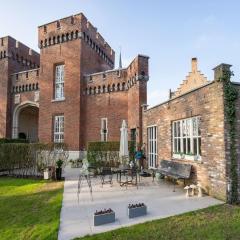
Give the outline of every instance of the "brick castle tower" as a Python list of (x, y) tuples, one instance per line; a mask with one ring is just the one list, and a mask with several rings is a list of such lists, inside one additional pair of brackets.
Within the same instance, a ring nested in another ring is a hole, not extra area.
[[(3, 43), (0, 49), (3, 55), (0, 66), (0, 91), (1, 102), (0, 137), (19, 137), (19, 134), (43, 142), (66, 142), (73, 154), (77, 154), (80, 149), (87, 147), (87, 143), (91, 141), (119, 141), (121, 124), (123, 120), (127, 120), (129, 131), (129, 138), (141, 144), (142, 132), (142, 104), (146, 104), (148, 73), (148, 56), (138, 55), (127, 68), (120, 67), (114, 70), (115, 55), (114, 51), (95, 28), (82, 13), (65, 18), (43, 25), (38, 28), (39, 37), (40, 59), (38, 54), (9, 37), (3, 39)], [(31, 112), (34, 119), (34, 123), (30, 121)], [(12, 51), (14, 58), (8, 53)]]

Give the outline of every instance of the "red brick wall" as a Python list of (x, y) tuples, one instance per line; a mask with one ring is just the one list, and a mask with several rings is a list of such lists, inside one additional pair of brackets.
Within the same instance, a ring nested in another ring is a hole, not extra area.
[(172, 121), (187, 118), (194, 116), (201, 116), (201, 124), (200, 122), (202, 145), (202, 159), (200, 162), (188, 160), (175, 159), (173, 160), (192, 164), (194, 168), (194, 177), (195, 181), (199, 181), (208, 193), (223, 199), (226, 199), (226, 166), (224, 133), (225, 135), (224, 123), (223, 85), (217, 82), (212, 82), (212, 83), (204, 87), (198, 89), (187, 94), (174, 98), (167, 102), (152, 108), (144, 112), (144, 119), (143, 123), (144, 135), (144, 142), (147, 143), (147, 127), (151, 125), (157, 125), (158, 153), (158, 162), (162, 159), (173, 159), (172, 152)]
[(0, 85), (1, 101), (0, 108), (1, 112), (0, 121), (0, 137), (6, 137), (10, 138), (12, 131), (11, 126), (12, 128), (12, 109), (13, 111), (12, 103), (12, 99), (11, 95), (12, 91), (11, 74), (17, 72), (30, 69), (35, 68), (39, 66), (39, 54), (32, 50), (31, 50), (26, 46), (20, 42), (18, 42), (14, 39), (10, 37), (5, 37), (0, 39), (0, 52), (5, 53), (6, 57), (0, 60), (1, 61), (0, 68)]

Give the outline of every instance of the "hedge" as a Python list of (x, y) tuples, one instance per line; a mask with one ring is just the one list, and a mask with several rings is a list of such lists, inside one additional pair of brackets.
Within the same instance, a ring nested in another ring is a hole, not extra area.
[(14, 139), (0, 138), (0, 144), (7, 143), (29, 143), (29, 141), (25, 139)]
[(5, 143), (0, 145), (0, 171), (8, 175), (14, 175), (20, 177), (24, 177), (41, 176), (44, 169), (50, 166), (55, 166), (58, 159), (66, 160), (68, 156), (67, 146), (64, 144), (45, 144), (37, 143), (33, 144), (29, 143)]
[[(87, 152), (87, 157), (90, 164), (96, 166), (94, 167), (109, 166), (115, 167), (120, 164), (119, 153), (120, 146), (120, 142), (115, 142), (111, 141), (113, 142), (90, 142), (88, 143)], [(130, 159), (134, 159), (135, 150), (134, 145), (135, 147), (135, 143), (131, 141), (130, 140), (128, 144), (129, 150), (129, 157)]]

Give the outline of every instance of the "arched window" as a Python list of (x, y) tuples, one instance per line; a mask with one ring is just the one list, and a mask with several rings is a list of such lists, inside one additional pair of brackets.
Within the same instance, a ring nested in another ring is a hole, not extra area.
[(29, 85), (29, 91), (33, 90), (32, 89), (32, 85), (30, 83)]
[(74, 38), (74, 32), (72, 30), (71, 35), (71, 40), (75, 39)]
[(39, 84), (37, 82), (36, 87), (37, 91), (39, 88)]
[(106, 87), (107, 86), (103, 85), (103, 93), (107, 92), (106, 91)]
[(110, 90), (110, 85), (108, 85), (107, 90), (107, 92), (110, 92), (111, 88)]
[(92, 92), (92, 87), (90, 87), (89, 89), (89, 93), (91, 96)]
[(35, 90), (35, 82), (32, 87), (33, 90)]
[(4, 59), (6, 56), (6, 51), (4, 51)]
[(47, 26), (44, 26), (44, 33), (47, 33)]
[(51, 38), (49, 38), (48, 43), (49, 47), (51, 44)]
[(25, 86), (26, 91), (28, 91), (28, 85)]
[(124, 92), (125, 88), (125, 82), (123, 82), (122, 85), (122, 89)]
[(56, 37), (54, 35), (53, 40), (53, 44), (56, 44)]
[(0, 57), (2, 60), (3, 56), (3, 53), (1, 51), (0, 53)]
[(78, 29), (75, 33), (75, 37), (77, 40), (78, 36), (78, 32), (79, 34)]
[(94, 89), (93, 94), (94, 94), (98, 93), (96, 92), (97, 88), (95, 86)]
[(16, 86), (16, 92), (18, 92), (19, 88), (18, 90), (18, 86)]
[(41, 40), (40, 44), (40, 48), (44, 47), (43, 46), (43, 41)]
[(66, 36), (66, 41), (70, 40), (69, 39), (69, 33), (67, 33)]
[(117, 91), (120, 91), (120, 83), (118, 83), (117, 86)]
[(66, 41), (65, 40), (65, 35), (63, 33), (62, 38), (62, 42)]
[(145, 72), (143, 71), (141, 71), (141, 75), (144, 76), (145, 76)]
[(45, 48), (47, 45), (47, 39), (45, 39)]
[(26, 90), (25, 89), (24, 84), (22, 87), (22, 91)]
[(101, 92), (101, 86), (98, 86), (98, 94), (102, 93)]
[(112, 91), (115, 91), (115, 84), (113, 84), (112, 87)]
[(60, 36), (58, 34), (57, 39), (57, 43), (60, 43)]

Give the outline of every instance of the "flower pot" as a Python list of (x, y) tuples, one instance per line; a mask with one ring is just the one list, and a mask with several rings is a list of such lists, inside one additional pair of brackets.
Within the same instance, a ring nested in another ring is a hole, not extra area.
[(109, 223), (115, 222), (115, 212), (109, 212), (111, 213), (106, 213), (98, 215), (95, 215), (94, 213), (94, 226), (97, 226)]
[(56, 178), (57, 180), (61, 180), (62, 176), (62, 168), (56, 168)]
[(140, 207), (136, 207), (130, 208), (128, 206), (128, 216), (129, 218), (133, 218), (145, 215), (147, 214), (147, 209), (146, 205)]

